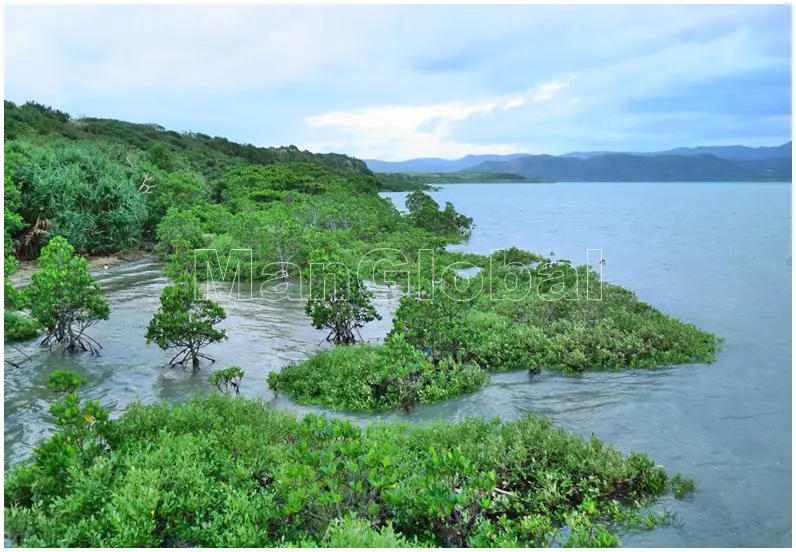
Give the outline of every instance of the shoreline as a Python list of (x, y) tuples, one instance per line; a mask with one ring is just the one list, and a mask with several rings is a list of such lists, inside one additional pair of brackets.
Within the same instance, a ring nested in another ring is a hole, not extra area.
[[(148, 259), (156, 259), (160, 257), (152, 249), (146, 250), (141, 248), (142, 244), (138, 244), (137, 248), (132, 249), (112, 254), (104, 255), (85, 255), (84, 258), (88, 259), (89, 270), (92, 274), (100, 270), (125, 264), (137, 262)], [(11, 280), (16, 287), (24, 286), (30, 283), (33, 275), (38, 269), (38, 263), (35, 259), (31, 261), (19, 261), (17, 268), (11, 278)]]

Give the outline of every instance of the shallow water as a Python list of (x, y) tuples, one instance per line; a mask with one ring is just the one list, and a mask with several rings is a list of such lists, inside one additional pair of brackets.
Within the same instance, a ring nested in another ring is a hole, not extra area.
[[(587, 249), (602, 249), (604, 279), (636, 290), (640, 298), (667, 312), (726, 338), (717, 363), (645, 371), (569, 376), (550, 372), (531, 378), (524, 372), (495, 375), (486, 389), (466, 397), (417, 409), (409, 418), (418, 421), (437, 419), (459, 420), (469, 416), (514, 418), (528, 411), (548, 416), (575, 434), (596, 434), (625, 451), (644, 451), (671, 471), (693, 476), (698, 488), (691, 498), (663, 503), (678, 518), (674, 526), (622, 535), (625, 546), (787, 546), (791, 539), (791, 284), (789, 184), (699, 184), (563, 183), (547, 185), (496, 184), (444, 186), (432, 195), (474, 218), (477, 226), (471, 240), (455, 248), (480, 253), (512, 245), (585, 263)], [(28, 455), (33, 444), (51, 431), (46, 411), (53, 397), (45, 388), (47, 375), (55, 368), (69, 368), (85, 373), (90, 381), (86, 394), (120, 411), (132, 401), (177, 401), (209, 390), (208, 370), (198, 374), (163, 367), (171, 355), (143, 342), (145, 331), (165, 283), (157, 263), (145, 262), (104, 270), (96, 275), (110, 301), (112, 317), (91, 332), (104, 346), (101, 357), (50, 355), (29, 342), (18, 347), (32, 359), (5, 369), (5, 467)], [(246, 371), (242, 394), (274, 399), (264, 382), (267, 373), (319, 350), (324, 334), (309, 327), (301, 302), (225, 301), (229, 341), (207, 348), (219, 367), (238, 365)], [(379, 287), (376, 291), (383, 320), (365, 327), (364, 337), (377, 340), (387, 332), (399, 292)], [(274, 403), (292, 411), (322, 410), (300, 407), (281, 397)], [(20, 353), (6, 346), (7, 358), (24, 359)], [(386, 194), (401, 206), (405, 194)], [(350, 417), (363, 423), (375, 417), (359, 415)], [(402, 413), (376, 417), (406, 419)]]

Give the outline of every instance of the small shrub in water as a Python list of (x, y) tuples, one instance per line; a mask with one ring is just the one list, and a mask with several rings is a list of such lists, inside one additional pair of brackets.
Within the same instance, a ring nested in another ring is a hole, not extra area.
[(87, 382), (86, 378), (81, 375), (69, 370), (54, 370), (50, 375), (48, 379), (48, 386), (52, 391), (69, 393), (73, 392), (78, 388), (86, 384)]
[(211, 375), (210, 379), (210, 383), (216, 387), (221, 392), (230, 396), (233, 392), (236, 396), (240, 394), (240, 383), (246, 373), (238, 367), (231, 367), (226, 369), (220, 370)]

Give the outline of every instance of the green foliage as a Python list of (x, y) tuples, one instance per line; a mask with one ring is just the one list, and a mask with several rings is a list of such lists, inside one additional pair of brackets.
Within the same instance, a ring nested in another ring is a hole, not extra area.
[(7, 150), (16, 148), (25, 159), (11, 168), (11, 177), (21, 191), (20, 214), (24, 223), (31, 228), (20, 240), (20, 254), (26, 258), (36, 257), (45, 236), (63, 236), (80, 252), (101, 253), (118, 251), (134, 245), (140, 234), (140, 227), (146, 216), (145, 194), (139, 193), (134, 171), (128, 166), (113, 161), (99, 148), (85, 144), (67, 144), (43, 148), (15, 145), (6, 146)]
[(85, 377), (72, 371), (66, 370), (54, 370), (48, 378), (48, 386), (52, 391), (60, 392), (71, 393), (87, 383), (87, 381)]
[(157, 184), (147, 196), (149, 216), (147, 223), (149, 227), (155, 227), (165, 216), (169, 209), (186, 210), (196, 205), (207, 204), (210, 194), (204, 180), (200, 175), (184, 172), (167, 173), (160, 178)]
[(229, 368), (220, 370), (211, 375), (210, 379), (210, 383), (223, 393), (231, 396), (233, 389), (236, 396), (240, 394), (240, 383), (246, 373), (238, 367), (231, 367)]
[(403, 295), (395, 315), (393, 333), (397, 332), (403, 334), (410, 343), (432, 355), (436, 363), (447, 356), (457, 362), (470, 360), (472, 356), (464, 345), (474, 339), (472, 328), (466, 322), (467, 314), (473, 309), (475, 295), (480, 292), (469, 279), (457, 277), (452, 271), (447, 271), (441, 279), (429, 285), (421, 285), (418, 290)]
[(308, 257), (314, 230), (297, 215), (295, 207), (284, 203), (274, 204), (266, 211), (240, 213), (231, 220), (229, 237), (233, 243), (246, 243), (252, 250), (252, 254), (256, 260), (255, 275), (268, 279), (289, 280), (293, 266), (308, 267)]
[(319, 404), (337, 409), (375, 412), (399, 407), (408, 412), (420, 403), (431, 403), (475, 391), (486, 382), (486, 374), (476, 365), (455, 363), (450, 359), (434, 364), (420, 351), (405, 341), (401, 335), (390, 337), (383, 346), (363, 344), (352, 347), (341, 347), (322, 352), (301, 363), (287, 366), (280, 371), (268, 374), (268, 385), (274, 390), (288, 395), (300, 403)]
[(48, 385), (53, 391), (66, 394), (50, 406), (50, 413), (59, 432), (35, 448), (33, 461), (18, 465), (13, 475), (6, 480), (5, 497), (15, 495), (19, 505), (31, 505), (33, 501), (57, 501), (59, 496), (64, 496), (72, 490), (73, 478), (81, 473), (87, 473), (96, 461), (103, 462), (101, 455), (106, 452), (107, 440), (112, 430), (107, 409), (101, 407), (98, 401), (83, 401), (75, 390), (86, 383), (85, 378), (73, 372), (58, 369), (49, 376)]
[(259, 147), (249, 144), (240, 144), (221, 137), (211, 137), (203, 133), (170, 131), (157, 124), (151, 123), (139, 124), (116, 120), (85, 117), (73, 120), (68, 114), (31, 102), (19, 107), (11, 102), (5, 101), (5, 121), (6, 139), (22, 139), (40, 142), (47, 142), (66, 139), (79, 142), (109, 145), (126, 152), (140, 152), (140, 156), (162, 171), (190, 170), (199, 172), (208, 180), (217, 179), (233, 168), (245, 165), (267, 165), (298, 162), (321, 165), (338, 174), (347, 174), (364, 177), (376, 182), (363, 161), (341, 154), (317, 154), (300, 150), (294, 146), (278, 147)]
[[(617, 370), (629, 368), (655, 368), (660, 366), (699, 362), (713, 362), (720, 342), (714, 335), (665, 315), (640, 300), (629, 290), (599, 281), (598, 275), (585, 267), (574, 267), (566, 260), (552, 261), (548, 259), (521, 269), (516, 266), (496, 271), (490, 283), (492, 298), (484, 297), (479, 303), (480, 308), (502, 316), (516, 326), (535, 328), (545, 334), (543, 339), (536, 331), (532, 334), (528, 361), (530, 369), (552, 368), (575, 372), (591, 370)], [(502, 293), (503, 286), (500, 279), (512, 271), (519, 283), (515, 291)]]
[(692, 478), (684, 478), (679, 474), (677, 474), (670, 479), (670, 489), (676, 499), (681, 499), (695, 491), (695, 484)]
[[(225, 200), (234, 209), (255, 210), (274, 202), (306, 202), (307, 198), (322, 195), (366, 195), (373, 201), (389, 202), (377, 199), (378, 182), (362, 161), (341, 154), (314, 154), (294, 147), (260, 148), (198, 133), (176, 133), (154, 124), (132, 124), (121, 121), (87, 118), (72, 120), (68, 114), (31, 102), (20, 107), (11, 102), (5, 102), (5, 119), (6, 141), (5, 216), (6, 245), (19, 246), (20, 258), (34, 259), (51, 235), (65, 236), (80, 253), (112, 253), (131, 247), (143, 231), (148, 237), (170, 209), (186, 210), (196, 206), (207, 206), (212, 188), (216, 193), (215, 200)], [(363, 216), (376, 216), (372, 209)], [(174, 246), (166, 240), (165, 250)]]
[(466, 343), (467, 353), (481, 366), (490, 371), (498, 372), (525, 369), (534, 372), (540, 371), (544, 363), (543, 358), (538, 358), (549, 344), (543, 331), (534, 326), (517, 324), (504, 317), (491, 312), (471, 312), (463, 322), (470, 331)]
[(7, 172), (4, 176), (4, 257), (9, 257), (16, 248), (18, 244), (14, 237), (21, 230), (27, 226), (19, 213), (21, 206), (21, 192), (18, 186), (13, 180), (8, 172), (9, 166), (13, 166), (13, 153), (7, 152), (6, 156), (12, 159), (6, 159)]
[(165, 287), (161, 295), (161, 307), (155, 314), (149, 324), (146, 335), (147, 344), (154, 342), (162, 349), (178, 349), (177, 354), (170, 360), (170, 365), (185, 365), (190, 361), (193, 369), (198, 370), (200, 366), (200, 358), (216, 362), (211, 358), (200, 351), (208, 345), (226, 339), (225, 330), (219, 330), (213, 327), (226, 318), (224, 310), (214, 301), (204, 298), (193, 277), (187, 274), (174, 275), (174, 284)]
[(216, 195), (225, 202), (235, 205), (239, 208), (256, 208), (255, 204), (289, 199), (292, 194), (306, 194), (313, 195), (323, 193), (334, 176), (326, 169), (318, 165), (307, 163), (291, 163), (274, 165), (253, 165), (234, 169), (216, 182)]
[[(191, 210), (181, 210), (172, 207), (157, 227), (157, 234), (158, 244), (155, 249), (162, 254), (173, 253), (177, 251), (186, 252), (191, 252), (195, 249), (204, 247), (206, 243), (206, 238), (199, 219)], [(193, 262), (193, 256), (190, 261)]]
[(25, 296), (12, 282), (11, 277), (17, 266), (17, 261), (13, 256), (7, 255), (4, 260), (4, 342), (11, 342), (25, 340), (36, 337), (39, 332), (39, 326), (35, 321), (19, 310), (25, 306)]
[(14, 139), (20, 135), (31, 133), (42, 135), (61, 133), (68, 136), (67, 125), (70, 120), (69, 114), (38, 103), (34, 101), (29, 101), (18, 107), (13, 102), (4, 101), (4, 116), (5, 136), (6, 140)]
[(418, 227), (437, 234), (445, 234), (463, 237), (469, 237), (473, 228), (473, 222), (471, 218), (456, 212), (451, 202), (446, 202), (445, 209), (440, 211), (439, 206), (434, 199), (423, 191), (418, 190), (409, 194), (406, 199), (406, 207), (414, 224)]
[(323, 547), (340, 548), (404, 548), (426, 546), (431, 546), (419, 541), (415, 538), (408, 540), (394, 530), (391, 522), (378, 529), (373, 524), (365, 519), (347, 516), (340, 520), (335, 519), (330, 524), (326, 534), (326, 538), (322, 541)]
[(118, 420), (106, 421), (96, 414), (76, 411), (57, 414), (64, 430), (37, 449), (32, 460), (12, 468), (5, 480), (5, 529), (15, 546), (119, 547), (160, 547), (391, 546), (542, 546), (619, 544), (615, 532), (667, 490), (668, 474), (643, 455), (624, 455), (595, 438), (586, 441), (531, 415), (511, 422), (468, 419), (460, 423), (409, 424), (376, 422), (362, 429), (348, 422), (309, 415), (300, 420), (257, 401), (216, 395), (182, 404), (133, 405)]
[(325, 339), (337, 345), (350, 345), (355, 343), (360, 328), (374, 319), (382, 319), (371, 303), (373, 295), (366, 288), (354, 270), (337, 260), (330, 260), (329, 256), (318, 253), (314, 258), (312, 266), (311, 287), (305, 311), (307, 316), (311, 318), (313, 328), (330, 330)]
[(86, 330), (101, 320), (108, 320), (109, 310), (107, 301), (102, 295), (99, 286), (89, 272), (87, 259), (73, 255), (75, 249), (61, 236), (52, 239), (42, 251), (39, 261), (39, 270), (33, 275), (31, 284), (25, 288), (24, 295), (33, 317), (46, 329), (47, 335), (42, 342), (43, 346), (63, 345), (68, 351), (89, 351), (96, 354), (101, 346), (93, 339), (85, 334)]
[[(523, 369), (535, 374), (543, 369), (556, 369), (572, 372), (634, 368), (654, 368), (664, 365), (713, 361), (719, 342), (714, 335), (660, 313), (623, 288), (601, 283), (595, 273), (583, 267), (572, 267), (568, 261), (553, 261), (513, 248), (490, 257), (445, 253), (438, 257), (440, 269), (448, 263), (471, 263), (485, 268), (482, 274), (466, 279), (447, 269), (432, 287), (423, 271), (431, 267), (420, 263), (419, 273), (413, 272), (406, 281), (412, 288), (402, 296), (387, 343), (383, 347), (361, 346), (349, 352), (327, 352), (268, 376), (270, 386), (302, 403), (317, 404), (339, 409), (373, 411), (401, 407), (407, 411), (418, 403), (439, 401), (480, 388), (489, 372)], [(503, 281), (511, 275), (512, 286)]]
[(39, 334), (39, 327), (37, 323), (26, 315), (20, 312), (11, 312), (5, 309), (4, 314), (4, 342), (22, 341), (34, 338)]
[(11, 276), (15, 271), (18, 265), (17, 260), (11, 256), (6, 256), (4, 260), (4, 299), (5, 307), (20, 308), (24, 305), (24, 295), (14, 285), (12, 281)]
[[(414, 291), (403, 296), (395, 317), (393, 332), (402, 332), (410, 343), (433, 354), (437, 360), (451, 354), (458, 360), (476, 362), (486, 370), (500, 371), (524, 368), (534, 372), (550, 368), (573, 372), (635, 368), (653, 369), (660, 366), (713, 361), (720, 342), (714, 335), (661, 313), (649, 305), (638, 300), (634, 293), (621, 287), (601, 282), (597, 273), (584, 267), (575, 267), (567, 260), (549, 260), (514, 248), (478, 259), (471, 255), (465, 261), (486, 269), (467, 281), (446, 271), (446, 281), (432, 291), (421, 273), (412, 280)], [(445, 253), (445, 262), (457, 263), (457, 254)]]

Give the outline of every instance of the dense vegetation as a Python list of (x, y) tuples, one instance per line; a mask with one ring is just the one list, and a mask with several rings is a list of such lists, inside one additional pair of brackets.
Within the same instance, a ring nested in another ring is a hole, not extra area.
[(13, 256), (7, 255), (4, 260), (4, 341), (9, 342), (30, 339), (39, 334), (39, 327), (36, 322), (20, 310), (25, 306), (25, 295), (16, 288), (11, 281), (11, 276), (17, 267), (17, 261)]
[(406, 342), (400, 335), (387, 340), (384, 346), (364, 344), (353, 347), (340, 347), (318, 354), (299, 364), (285, 367), (282, 371), (269, 373), (268, 384), (277, 391), (288, 394), (297, 401), (308, 404), (319, 404), (342, 410), (377, 411), (399, 407), (408, 413), (419, 403), (430, 403), (475, 391), (483, 385), (486, 379), (486, 373), (475, 364), (461, 364), (449, 358), (435, 364), (426, 354)]
[[(19, 106), (5, 101), (5, 191), (7, 209), (6, 226), (19, 258), (35, 259), (48, 235), (63, 235), (79, 253), (112, 253), (130, 247), (143, 235), (152, 235), (156, 226), (169, 208), (206, 204), (212, 191), (217, 197), (238, 185), (256, 202), (279, 198), (284, 189), (268, 189), (265, 198), (251, 187), (258, 182), (265, 167), (286, 163), (302, 163), (302, 175), (317, 170), (313, 177), (325, 179), (324, 184), (370, 190), (378, 189), (378, 181), (360, 160), (339, 154), (315, 154), (294, 148), (261, 148), (199, 133), (177, 133), (152, 124), (134, 124), (121, 121), (86, 118), (74, 120), (66, 113), (32, 102)], [(313, 192), (296, 182), (285, 182), (282, 187), (304, 193)], [(277, 168), (263, 177), (277, 180), (282, 176)], [(237, 206), (248, 198), (226, 198)]]
[(85, 117), (74, 119), (67, 113), (33, 102), (28, 102), (21, 106), (5, 100), (5, 113), (4, 124), (6, 140), (21, 140), (45, 143), (55, 139), (113, 145), (124, 148), (128, 152), (135, 151), (140, 152), (142, 161), (148, 162), (167, 172), (183, 170), (196, 171), (208, 179), (220, 177), (233, 168), (248, 165), (266, 165), (289, 162), (307, 162), (320, 164), (335, 172), (372, 175), (363, 161), (342, 154), (317, 154), (300, 150), (294, 146), (282, 147), (259, 147), (249, 144), (239, 144), (222, 137), (211, 137), (202, 133), (190, 132), (180, 133), (168, 130), (154, 123), (139, 124), (116, 120)]
[(642, 454), (624, 455), (597, 439), (584, 440), (552, 427), (550, 422), (531, 416), (512, 422), (469, 419), (460, 423), (426, 425), (375, 423), (363, 429), (344, 421), (309, 415), (300, 420), (256, 401), (218, 395), (177, 405), (132, 406), (117, 420), (108, 420), (107, 411), (71, 392), (52, 408), (61, 432), (38, 447), (31, 462), (17, 467), (5, 479), (6, 530), (20, 546), (116, 547), (431, 546), (608, 546), (620, 544), (615, 529), (630, 526), (653, 526), (667, 521), (666, 514), (637, 511), (651, 499), (670, 491), (679, 495), (692, 484), (678, 476), (672, 477)]
[[(27, 338), (44, 328), (46, 346), (55, 340), (74, 352), (98, 347), (83, 330), (112, 314), (87, 268), (86, 255), (115, 253), (154, 239), (154, 250), (169, 261), (165, 273), (172, 278), (142, 340), (176, 352), (172, 362), (199, 369), (204, 347), (226, 338), (223, 309), (200, 291), (206, 280), (266, 280), (260, 292), (280, 293), (289, 279), (310, 287), (306, 302), (307, 323), (324, 330), (335, 347), (268, 377), (268, 386), (301, 402), (363, 412), (412, 407), (478, 390), (492, 371), (558, 369), (573, 372), (635, 368), (713, 361), (718, 343), (713, 335), (662, 314), (624, 289), (603, 283), (592, 269), (514, 249), (488, 256), (449, 252), (444, 248), (471, 235), (473, 220), (418, 189), (407, 196), (406, 213), (378, 194), (380, 183), (359, 160), (336, 154), (316, 155), (293, 148), (260, 148), (198, 134), (177, 134), (156, 126), (71, 116), (32, 102), (19, 107), (6, 102), (5, 195), (5, 338)], [(76, 390), (83, 382), (67, 374), (56, 374), (50, 385), (64, 396), (50, 408), (60, 432), (37, 448), (33, 458), (10, 472), (5, 489), (7, 531), (22, 545), (194, 546), (353, 545), (616, 545), (611, 521), (642, 521), (637, 511), (642, 502), (683, 484), (638, 454), (626, 458), (597, 441), (583, 442), (534, 417), (507, 424), (477, 421), (420, 428), (397, 424), (372, 425), (364, 431), (346, 423), (313, 417), (297, 420), (256, 402), (218, 397), (172, 406), (137, 406), (113, 421), (99, 403), (82, 400)], [(359, 343), (358, 329), (378, 317), (365, 281), (399, 285), (404, 292), (391, 331), (383, 344)], [(238, 395), (245, 367), (223, 367), (210, 376), (211, 383), (227, 395)], [(32, 284), (22, 292), (8, 283), (18, 258), (40, 261)], [(482, 271), (467, 279), (457, 272), (468, 266)]]
[(483, 270), (469, 279), (450, 271), (430, 286), (424, 268), (410, 276), (411, 291), (403, 296), (395, 316), (392, 337), (412, 346), (397, 355), (390, 341), (382, 346), (361, 347), (348, 351), (330, 351), (270, 375), (268, 385), (305, 403), (321, 404), (334, 408), (372, 411), (400, 407), (409, 410), (416, 404), (443, 399), (456, 394), (474, 391), (487, 380), (485, 372), (524, 369), (534, 374), (546, 368), (578, 373), (590, 370), (652, 369), (662, 366), (713, 361), (720, 342), (714, 335), (661, 313), (624, 288), (601, 282), (597, 273), (585, 266), (574, 267), (567, 261), (550, 259), (515, 249), (495, 253), (492, 257), (446, 253), (436, 259), (440, 266), (464, 261)]

